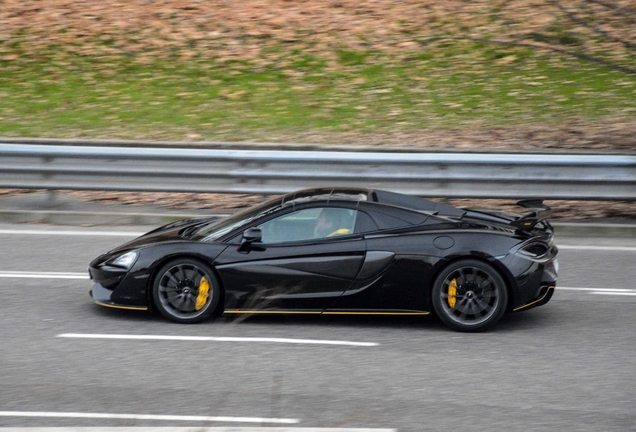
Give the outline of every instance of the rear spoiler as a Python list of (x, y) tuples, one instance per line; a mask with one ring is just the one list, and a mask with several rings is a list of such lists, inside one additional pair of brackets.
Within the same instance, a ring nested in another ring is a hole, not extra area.
[(538, 223), (547, 219), (552, 213), (552, 209), (549, 207), (543, 204), (543, 200), (523, 200), (516, 203), (516, 205), (522, 207), (532, 210), (518, 219), (509, 224), (521, 230), (532, 230)]

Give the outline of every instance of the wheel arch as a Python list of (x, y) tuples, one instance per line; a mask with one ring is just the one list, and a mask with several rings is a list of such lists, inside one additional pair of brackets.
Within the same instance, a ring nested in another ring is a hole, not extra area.
[(214, 265), (206, 262), (199, 254), (186, 252), (184, 253), (177, 253), (165, 256), (155, 262), (148, 278), (146, 290), (148, 298), (148, 304), (153, 312), (157, 310), (153, 293), (153, 286), (158, 273), (161, 268), (169, 262), (178, 259), (190, 259), (201, 263), (211, 268), (219, 284), (219, 290), (220, 290), (218, 303), (213, 313), (213, 316), (218, 316), (219, 310), (222, 314), (225, 302), (225, 288), (218, 272)]
[(514, 277), (506, 267), (494, 257), (485, 254), (467, 253), (465, 254), (457, 254), (450, 257), (446, 257), (440, 260), (433, 268), (431, 274), (431, 286), (428, 293), (428, 301), (432, 308), (432, 303), (433, 285), (436, 280), (443, 270), (459, 261), (468, 259), (480, 261), (490, 265), (496, 269), (504, 280), (508, 297), (506, 307), (506, 311), (510, 311), (514, 304), (516, 282)]

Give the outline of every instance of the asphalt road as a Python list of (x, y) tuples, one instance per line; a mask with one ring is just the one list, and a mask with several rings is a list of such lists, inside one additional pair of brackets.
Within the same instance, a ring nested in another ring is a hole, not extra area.
[[(83, 278), (90, 259), (130, 238), (122, 231), (141, 232), (149, 227), (80, 228), (0, 224), (0, 427), (79, 426), (230, 426), (380, 428), (414, 432), (443, 430), (636, 431), (636, 239), (560, 238), (561, 251), (559, 288), (549, 305), (505, 317), (494, 330), (476, 335), (451, 332), (433, 317), (350, 317), (340, 316), (223, 318), (192, 326), (172, 324), (148, 313), (108, 309), (94, 305), (88, 294), (90, 282)], [(93, 335), (199, 336), (200, 340), (124, 339), (84, 338)], [(308, 343), (296, 340), (364, 342), (369, 346)], [(279, 338), (283, 341), (258, 341), (251, 338)], [(72, 229), (74, 235), (55, 235)], [(109, 235), (86, 235), (98, 231)], [(70, 334), (82, 337), (59, 337)]]

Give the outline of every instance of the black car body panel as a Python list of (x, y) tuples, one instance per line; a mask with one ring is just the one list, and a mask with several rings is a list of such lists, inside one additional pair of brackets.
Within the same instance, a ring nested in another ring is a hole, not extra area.
[[(557, 248), (553, 244), (553, 229), (545, 219), (546, 211), (538, 210), (529, 217), (493, 210), (467, 210), (391, 192), (346, 188), (321, 188), (291, 193), (219, 221), (209, 218), (186, 220), (160, 227), (93, 260), (88, 270), (95, 285), (91, 293), (97, 303), (107, 306), (140, 309), (153, 307), (152, 288), (158, 269), (173, 259), (186, 258), (197, 260), (211, 267), (219, 280), (223, 293), (219, 311), (231, 313), (284, 312), (315, 313), (428, 313), (432, 311), (431, 300), (432, 285), (439, 273), (451, 263), (464, 259), (479, 260), (496, 269), (506, 283), (508, 294), (506, 309), (510, 311), (526, 309), (548, 303), (557, 280)], [(331, 234), (321, 237), (316, 234), (318, 212), (340, 212), (343, 227)], [(245, 242), (242, 235), (247, 229), (255, 229), (262, 241)]]
[(365, 258), (365, 241), (360, 237), (333, 241), (328, 243), (309, 242), (301, 244), (283, 244), (259, 247), (254, 247), (247, 253), (238, 251), (241, 245), (231, 245), (215, 260), (215, 267), (225, 288), (226, 302), (226, 309), (261, 310), (265, 308), (284, 310), (305, 310), (322, 311), (348, 288), (356, 277)]

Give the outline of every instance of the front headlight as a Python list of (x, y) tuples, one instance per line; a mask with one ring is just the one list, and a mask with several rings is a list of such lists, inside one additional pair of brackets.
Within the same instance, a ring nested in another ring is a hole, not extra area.
[(121, 267), (129, 270), (136, 261), (138, 257), (138, 251), (130, 251), (116, 258), (111, 260), (108, 264), (113, 265), (111, 266)]

